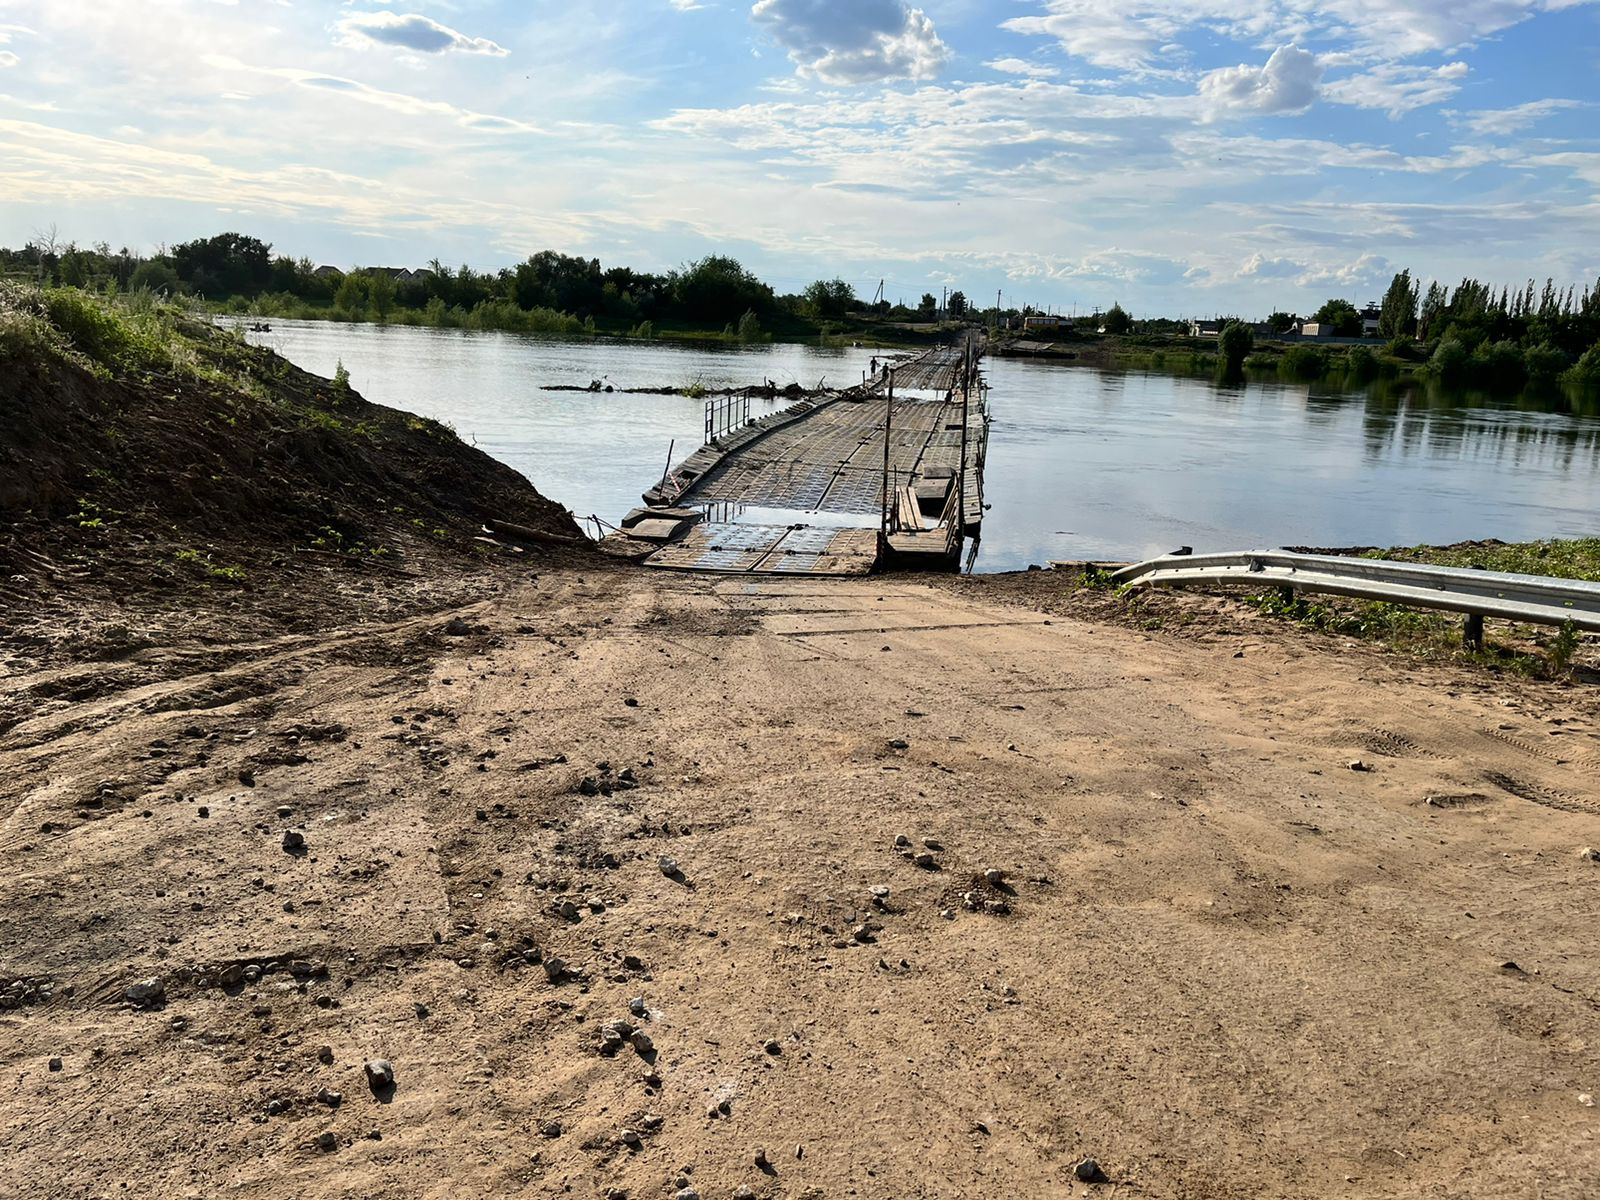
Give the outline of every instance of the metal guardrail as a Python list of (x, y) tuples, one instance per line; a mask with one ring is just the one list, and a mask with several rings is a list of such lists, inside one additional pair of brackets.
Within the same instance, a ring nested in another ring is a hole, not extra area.
[(1124, 567), (1109, 576), (1114, 583), (1134, 585), (1237, 584), (1343, 596), (1406, 606), (1450, 610), (1474, 616), (1559, 626), (1570, 622), (1577, 628), (1600, 633), (1600, 583), (1528, 575), (1339, 556), (1305, 554), (1274, 550), (1197, 555), (1169, 555)]

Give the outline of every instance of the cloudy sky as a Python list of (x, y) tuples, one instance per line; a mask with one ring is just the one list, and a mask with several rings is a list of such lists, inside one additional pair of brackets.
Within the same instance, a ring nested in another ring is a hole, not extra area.
[(1308, 311), (1330, 295), (1372, 300), (1401, 266), (1425, 277), (1593, 281), (1600, 272), (1600, 10), (1597, 0), (926, 0), (424, 0), (392, 5), (280, 0), (0, 0), (0, 244), (17, 245), (53, 223), (63, 237), (144, 248), (236, 228), (323, 263), (419, 265), (434, 257), (495, 268), (547, 247), (658, 271), (714, 251), (733, 254), (784, 292), (833, 274), (907, 302), (945, 285), (1069, 311), (1120, 302), (1137, 313)]

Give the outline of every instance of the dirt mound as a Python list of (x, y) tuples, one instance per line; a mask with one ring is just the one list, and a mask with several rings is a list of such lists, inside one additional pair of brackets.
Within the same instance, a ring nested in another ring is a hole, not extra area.
[(269, 351), (167, 306), (120, 307), (75, 291), (0, 291), (0, 589), (10, 601), (72, 597), (125, 603), (202, 588), (304, 601), (335, 563), (344, 572), (412, 576), (479, 563), (510, 552), (480, 540), (483, 522), (498, 519), (541, 534), (529, 551), (539, 557), (587, 545), (570, 515), (509, 468), (460, 441), (448, 426), (369, 402), (343, 384), (310, 375)]

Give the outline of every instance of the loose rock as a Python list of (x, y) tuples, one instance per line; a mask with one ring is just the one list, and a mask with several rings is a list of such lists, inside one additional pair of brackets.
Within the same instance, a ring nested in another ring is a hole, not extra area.
[(366, 1062), (364, 1068), (365, 1075), (370, 1088), (376, 1093), (395, 1088), (395, 1074), (393, 1066), (387, 1059), (374, 1059)]
[(289, 829), (284, 832), (282, 839), (282, 848), (286, 851), (291, 853), (305, 848), (306, 843), (304, 833), (296, 829)]
[(152, 977), (131, 984), (125, 990), (124, 994), (126, 999), (137, 1006), (147, 1008), (161, 1004), (165, 998), (165, 990), (164, 981), (159, 977)]
[(338, 1142), (336, 1137), (332, 1132), (326, 1131), (317, 1136), (316, 1143), (319, 1149), (324, 1152), (334, 1152), (338, 1147)]

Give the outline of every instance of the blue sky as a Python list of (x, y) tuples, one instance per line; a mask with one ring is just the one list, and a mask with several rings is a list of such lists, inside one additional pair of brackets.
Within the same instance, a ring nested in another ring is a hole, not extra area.
[(323, 263), (421, 265), (432, 257), (496, 268), (544, 247), (660, 271), (711, 252), (730, 253), (784, 292), (834, 274), (909, 302), (944, 286), (1071, 311), (1119, 302), (1139, 315), (1310, 310), (1329, 296), (1374, 300), (1401, 266), (1425, 278), (1594, 282), (1600, 270), (1600, 4), (1594, 0), (1094, 0), (742, 0), (447, 0), (390, 5), (261, 0), (0, 0), (0, 243), (16, 246), (53, 224), (63, 237), (146, 248), (236, 228)]

